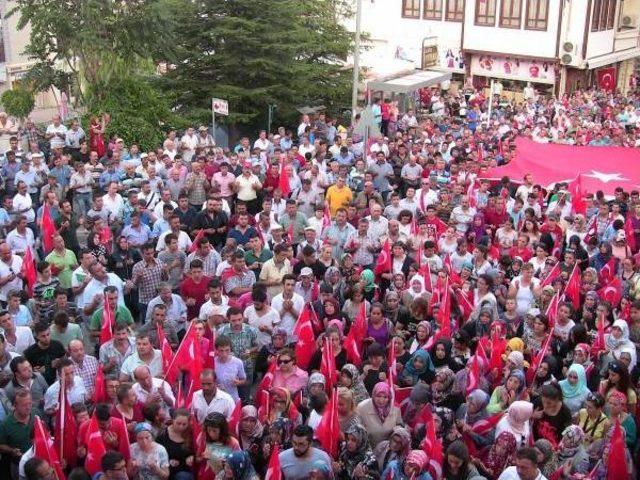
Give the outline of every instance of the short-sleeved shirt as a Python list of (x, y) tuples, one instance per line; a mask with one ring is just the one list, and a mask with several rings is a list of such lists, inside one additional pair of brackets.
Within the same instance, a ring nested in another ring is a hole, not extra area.
[(162, 373), (162, 356), (160, 351), (154, 348), (154, 356), (150, 363), (146, 363), (141, 360), (137, 352), (137, 351), (125, 359), (121, 368), (121, 374), (133, 378), (133, 373), (136, 368), (143, 365), (148, 365), (150, 372), (153, 377), (159, 377)]
[(0, 444), (6, 445), (12, 448), (17, 448), (24, 452), (30, 449), (32, 445), (32, 434), (36, 411), (32, 411), (29, 421), (25, 424), (17, 421), (13, 413), (10, 413), (0, 425)]
[[(115, 319), (116, 323), (121, 324), (132, 325), (134, 321), (130, 311), (126, 306), (121, 306), (119, 305), (116, 310), (115, 315)], [(101, 329), (102, 325), (104, 308), (100, 307), (93, 313), (89, 321), (89, 329), (92, 331), (96, 331)]]
[(49, 347), (43, 350), (36, 342), (24, 351), (24, 355), (31, 364), (34, 369), (44, 366), (45, 368), (43, 375), (49, 385), (53, 384), (56, 379), (56, 370), (51, 365), (52, 361), (66, 356), (66, 352), (63, 345), (59, 342), (54, 340), (51, 340)]
[(332, 461), (328, 454), (319, 448), (311, 447), (311, 451), (310, 455), (304, 458), (300, 458), (296, 456), (292, 449), (288, 449), (279, 454), (280, 465), (284, 480), (302, 480), (310, 478), (310, 471), (314, 469), (315, 462), (321, 461), (325, 463), (328, 469), (331, 471)]
[(219, 386), (233, 398), (234, 402), (239, 400), (239, 396), (237, 387), (234, 383), (235, 379), (245, 380), (246, 378), (243, 362), (235, 356), (231, 356), (227, 362), (222, 362), (218, 359), (216, 359), (215, 366), (216, 379)]
[(71, 288), (72, 271), (71, 268), (78, 264), (77, 258), (73, 251), (66, 249), (63, 256), (54, 250), (50, 252), (45, 259), (50, 264), (54, 266), (58, 271), (57, 276), (60, 282), (61, 287), (65, 289)]

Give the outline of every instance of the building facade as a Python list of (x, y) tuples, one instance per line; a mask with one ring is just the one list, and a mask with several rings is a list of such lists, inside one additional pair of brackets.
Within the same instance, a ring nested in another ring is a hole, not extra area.
[(640, 0), (362, 0), (362, 30), (368, 33), (373, 50), (380, 52), (377, 57), (411, 60), (417, 69), (436, 68), (452, 72), (454, 81), (471, 77), (476, 87), (486, 86), (492, 78), (498, 80), (505, 92), (521, 92), (528, 82), (538, 90), (560, 94), (595, 84), (627, 90), (636, 83), (635, 59), (640, 56)]

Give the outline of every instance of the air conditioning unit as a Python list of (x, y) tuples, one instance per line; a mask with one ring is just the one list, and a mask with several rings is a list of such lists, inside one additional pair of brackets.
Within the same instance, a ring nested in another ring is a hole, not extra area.
[(639, 16), (637, 15), (623, 15), (620, 20), (620, 25), (621, 27), (632, 28), (636, 28), (638, 25)]
[(560, 54), (560, 63), (564, 65), (574, 64), (575, 62), (579, 61), (580, 55), (580, 45), (574, 42), (570, 41), (566, 41), (562, 43)]
[(576, 52), (576, 47), (577, 47), (575, 43), (568, 41), (567, 41), (563, 43), (562, 48), (563, 52), (569, 54), (575, 54)]

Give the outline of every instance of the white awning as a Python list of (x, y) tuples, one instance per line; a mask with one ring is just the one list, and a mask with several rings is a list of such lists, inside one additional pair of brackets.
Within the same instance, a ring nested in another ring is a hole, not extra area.
[(394, 93), (410, 93), (423, 88), (439, 84), (451, 79), (452, 73), (433, 70), (416, 70), (415, 72), (408, 75), (388, 79), (371, 81), (367, 83), (368, 89), (372, 91), (380, 91)]
[(631, 48), (631, 49), (613, 53), (587, 60), (588, 69), (593, 69), (598, 68), (615, 63), (634, 58), (640, 56), (640, 48)]

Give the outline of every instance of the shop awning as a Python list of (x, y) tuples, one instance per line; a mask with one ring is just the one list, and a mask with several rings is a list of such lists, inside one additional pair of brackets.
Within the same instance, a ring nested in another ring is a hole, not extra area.
[(632, 48), (632, 49), (616, 52), (587, 60), (588, 69), (593, 69), (598, 68), (634, 58), (640, 55), (640, 48)]
[(417, 70), (410, 74), (398, 77), (381, 80), (375, 80), (367, 83), (367, 88), (371, 91), (378, 91), (401, 94), (402, 93), (406, 94), (426, 87), (433, 86), (451, 79), (451, 73), (433, 70)]

